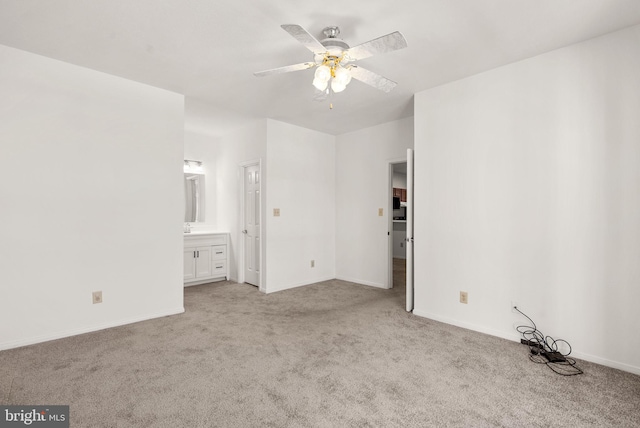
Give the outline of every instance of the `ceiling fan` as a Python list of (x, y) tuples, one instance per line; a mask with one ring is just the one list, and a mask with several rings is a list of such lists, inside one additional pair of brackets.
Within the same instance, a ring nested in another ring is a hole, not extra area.
[(338, 37), (341, 30), (336, 26), (325, 27), (323, 31), (325, 38), (320, 42), (301, 26), (293, 24), (286, 24), (280, 26), (314, 54), (313, 61), (257, 72), (253, 75), (260, 77), (308, 69), (316, 67), (313, 83), (317, 90), (329, 94), (329, 88), (335, 93), (342, 92), (353, 78), (388, 93), (395, 87), (397, 83), (371, 71), (358, 66), (353, 62), (379, 54), (389, 52), (407, 47), (407, 43), (403, 35), (397, 31), (352, 47)]

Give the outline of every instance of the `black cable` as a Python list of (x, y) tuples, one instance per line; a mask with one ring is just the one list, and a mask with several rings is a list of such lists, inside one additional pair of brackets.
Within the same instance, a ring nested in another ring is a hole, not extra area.
[[(515, 328), (522, 336), (523, 340), (529, 345), (529, 358), (532, 362), (540, 364), (546, 364), (551, 370), (560, 375), (569, 376), (583, 374), (583, 371), (576, 365), (576, 361), (572, 358), (568, 358), (572, 350), (571, 346), (565, 339), (555, 339), (550, 336), (545, 336), (538, 330), (534, 321), (528, 316), (514, 306), (514, 309), (529, 320), (532, 325), (521, 325)], [(565, 354), (560, 353), (558, 343), (564, 343), (569, 347), (569, 351)]]

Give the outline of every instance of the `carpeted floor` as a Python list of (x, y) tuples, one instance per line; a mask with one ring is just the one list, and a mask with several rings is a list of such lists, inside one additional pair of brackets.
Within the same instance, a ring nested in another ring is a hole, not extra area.
[[(254, 286), (222, 282), (185, 288), (186, 313), (36, 345), (0, 352), (0, 403), (5, 404), (70, 404), (72, 427), (332, 427), (436, 427), (447, 426), (484, 427), (552, 426), (575, 427), (591, 426), (640, 427), (640, 376), (581, 361), (585, 375), (561, 378), (543, 365), (532, 364), (523, 345), (414, 316), (404, 311), (404, 287), (385, 290), (334, 280), (268, 295), (260, 294)], [(396, 277), (401, 280), (402, 270), (399, 266)]]

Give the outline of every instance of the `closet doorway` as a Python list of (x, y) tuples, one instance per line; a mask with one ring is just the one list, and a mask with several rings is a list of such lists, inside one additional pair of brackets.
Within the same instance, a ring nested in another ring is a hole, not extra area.
[(412, 149), (407, 149), (407, 158), (399, 160), (389, 161), (389, 205), (388, 210), (389, 214), (388, 243), (388, 258), (389, 262), (388, 269), (388, 288), (394, 289), (398, 295), (399, 301), (403, 302), (408, 312), (413, 310), (414, 291), (413, 286), (413, 190), (414, 183), (413, 176), (413, 165), (414, 153)]

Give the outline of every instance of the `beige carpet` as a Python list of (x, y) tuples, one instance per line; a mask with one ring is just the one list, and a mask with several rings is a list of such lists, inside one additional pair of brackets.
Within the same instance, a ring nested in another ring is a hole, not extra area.
[(449, 426), (486, 427), (553, 426), (576, 427), (591, 426), (640, 427), (640, 377), (587, 362), (578, 362), (586, 374), (564, 378), (528, 360), (525, 346), (414, 316), (404, 311), (404, 287), (383, 290), (335, 280), (268, 295), (261, 294), (253, 286), (224, 282), (192, 287), (185, 290), (186, 313), (8, 351), (0, 352), (0, 401), (4, 404), (70, 404), (72, 427), (339, 427), (432, 427)]

